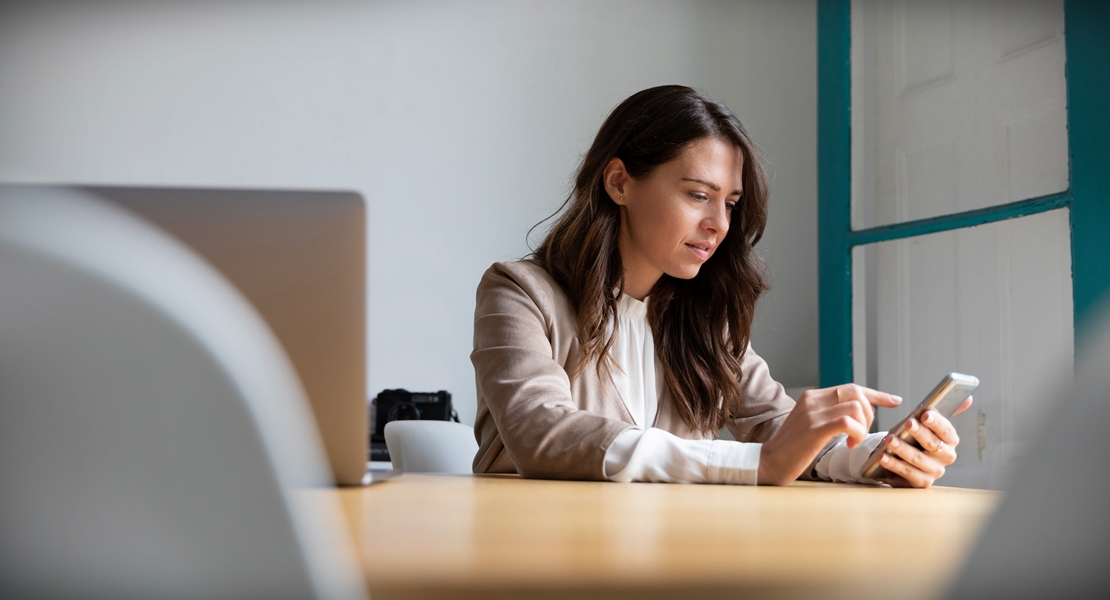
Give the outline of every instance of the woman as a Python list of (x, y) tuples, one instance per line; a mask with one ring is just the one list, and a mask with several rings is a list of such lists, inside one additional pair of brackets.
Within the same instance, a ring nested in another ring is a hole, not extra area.
[[(581, 165), (563, 213), (530, 260), (494, 264), (478, 286), (473, 354), (478, 396), (475, 429), (480, 448), (474, 463), (474, 472), (517, 472), (527, 477), (629, 481), (785, 484), (799, 477), (860, 482), (859, 468), (883, 434), (868, 434), (874, 406), (897, 406), (901, 398), (853, 385), (806, 392), (796, 404), (771, 377), (767, 365), (748, 345), (756, 300), (767, 288), (754, 246), (763, 234), (767, 213), (767, 182), (751, 141), (737, 118), (726, 108), (683, 86), (663, 86), (642, 91), (625, 100), (607, 118)], [(891, 485), (929, 487), (955, 459), (956, 434), (949, 420), (932, 411), (910, 427), (924, 451), (899, 443), (882, 464), (894, 473)], [(738, 441), (713, 439), (723, 425)]]

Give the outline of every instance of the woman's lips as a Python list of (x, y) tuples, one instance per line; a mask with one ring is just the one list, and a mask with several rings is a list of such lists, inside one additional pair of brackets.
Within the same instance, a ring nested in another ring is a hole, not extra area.
[(686, 247), (692, 251), (700, 260), (705, 261), (710, 257), (712, 246), (708, 245), (686, 243)]

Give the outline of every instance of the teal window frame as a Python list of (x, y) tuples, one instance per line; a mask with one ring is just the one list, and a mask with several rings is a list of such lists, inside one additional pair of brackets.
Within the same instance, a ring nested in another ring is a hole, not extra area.
[(850, 0), (817, 0), (818, 158), (819, 377), (822, 388), (853, 380), (852, 333), (852, 247), (985, 224), (1061, 208), (1069, 208), (1071, 240), (1075, 341), (1078, 348), (1110, 289), (1110, 72), (1103, 59), (1110, 55), (1110, 2), (1099, 0), (1065, 0), (1065, 23), (1066, 81), (1069, 165), (1069, 189), (1065, 192), (976, 210), (860, 230), (851, 229), (851, 33)]

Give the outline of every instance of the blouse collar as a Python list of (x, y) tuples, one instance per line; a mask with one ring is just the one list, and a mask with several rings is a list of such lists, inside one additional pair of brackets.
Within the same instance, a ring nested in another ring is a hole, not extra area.
[(647, 303), (650, 297), (647, 297), (642, 301), (637, 300), (630, 296), (622, 293), (618, 299), (617, 304), (617, 313), (628, 318), (635, 319), (645, 319), (647, 314)]

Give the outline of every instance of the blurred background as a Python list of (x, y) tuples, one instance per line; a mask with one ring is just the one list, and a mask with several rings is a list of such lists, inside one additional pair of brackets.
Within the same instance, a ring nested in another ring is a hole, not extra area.
[[(355, 191), (367, 201), (367, 396), (388, 388), (451, 392), (462, 423), (474, 423), (475, 395), (470, 354), (475, 287), (490, 263), (523, 258), (546, 230), (526, 234), (565, 200), (574, 170), (608, 111), (635, 91), (662, 84), (687, 84), (732, 107), (758, 143), (772, 181), (769, 225), (759, 249), (768, 264), (772, 289), (758, 304), (752, 343), (791, 394), (819, 384), (819, 307), (847, 333), (821, 359), (839, 365), (834, 383), (851, 380), (907, 397), (903, 409), (879, 412), (878, 428), (893, 426), (947, 371), (971, 372), (982, 380), (974, 409), (953, 419), (964, 444), (945, 484), (1001, 489), (1026, 454), (1047, 416), (1064, 402), (1046, 374), (1072, 372), (1077, 329), (1110, 279), (1100, 232), (1110, 226), (1110, 215), (1099, 202), (1105, 111), (1097, 77), (1098, 47), (1066, 56), (1065, 22), (1090, 28), (1073, 39), (1098, 40), (1099, 32), (1098, 2), (1051, 0), (830, 1), (828, 14), (845, 8), (845, 26), (819, 24), (815, 1), (329, 1), (314, 2), (7, 2), (0, 6), (0, 183), (22, 183)], [(828, 203), (845, 210), (843, 226), (818, 221), (818, 124), (818, 38), (850, 40), (850, 70), (823, 81), (844, 84), (851, 142), (824, 156), (852, 190)], [(818, 227), (851, 240), (852, 257), (833, 257), (852, 307), (818, 304)], [(1087, 70), (1087, 79), (1067, 77), (1066, 65)]]
[(0, 9), (0, 182), (337, 190), (356, 190), (368, 203), (368, 394), (387, 388), (452, 391), (462, 422), (473, 423), (475, 392), (470, 361), (474, 291), (483, 271), (496, 261), (516, 260), (528, 253), (527, 230), (556, 210), (566, 196), (573, 171), (607, 113), (626, 96), (646, 87), (675, 83), (693, 86), (734, 109), (759, 144), (773, 180), (770, 223), (760, 248), (769, 265), (773, 287), (759, 307), (752, 343), (787, 387), (817, 385), (816, 118), (816, 9), (813, 1), (675, 2), (647, 1), (431, 1), (360, 2), (5, 2)]

